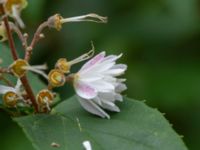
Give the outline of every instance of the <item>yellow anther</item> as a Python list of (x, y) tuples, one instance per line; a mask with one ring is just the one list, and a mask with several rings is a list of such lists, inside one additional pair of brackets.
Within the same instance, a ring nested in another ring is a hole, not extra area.
[(66, 79), (64, 73), (58, 69), (53, 69), (53, 71), (52, 69), (48, 75), (49, 82), (52, 86), (57, 87), (63, 86), (65, 83)]

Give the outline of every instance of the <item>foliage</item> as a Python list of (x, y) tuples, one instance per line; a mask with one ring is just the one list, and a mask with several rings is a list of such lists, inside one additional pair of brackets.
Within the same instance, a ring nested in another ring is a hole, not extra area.
[(113, 149), (120, 150), (124, 149), (129, 150), (152, 150), (150, 149), (158, 150), (162, 149), (163, 150), (185, 150), (187, 149), (180, 138), (171, 128), (171, 126), (159, 112), (155, 109), (150, 108), (143, 103), (138, 101), (127, 98), (124, 98), (124, 102), (120, 106), (121, 112), (116, 114), (112, 114), (112, 120), (106, 120), (90, 115), (81, 108), (75, 96), (60, 104), (54, 109), (51, 115), (37, 115), (15, 118), (14, 119), (23, 129), (36, 148), (36, 149), (41, 150), (46, 150), (55, 149), (50, 145), (55, 142), (60, 145), (60, 149), (65, 150), (70, 149), (74, 149), (79, 150), (83, 149), (82, 142), (88, 140), (91, 142), (93, 149), (98, 150), (107, 149), (105, 150)]

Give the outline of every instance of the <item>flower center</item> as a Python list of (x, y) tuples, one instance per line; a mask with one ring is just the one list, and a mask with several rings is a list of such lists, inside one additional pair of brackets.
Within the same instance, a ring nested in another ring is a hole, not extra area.
[(13, 64), (11, 64), (10, 68), (12, 72), (15, 76), (20, 77), (24, 76), (26, 72), (26, 69), (24, 69), (28, 66), (29, 66), (28, 62), (22, 59), (20, 59), (16, 60)]
[(6, 106), (7, 105), (9, 107), (15, 107), (17, 103), (18, 99), (19, 98), (17, 94), (11, 91), (8, 92), (3, 95), (3, 99)]
[(61, 71), (57, 69), (52, 69), (54, 70), (51, 70), (48, 76), (49, 82), (52, 86), (56, 87), (63, 86), (64, 85), (66, 80), (65, 75)]

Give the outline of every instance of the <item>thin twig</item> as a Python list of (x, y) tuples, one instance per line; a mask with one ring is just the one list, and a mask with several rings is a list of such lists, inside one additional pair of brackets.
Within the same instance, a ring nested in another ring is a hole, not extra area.
[[(11, 41), (13, 41), (13, 37), (12, 37), (9, 24), (7, 16), (6, 15), (3, 19), (3, 21), (4, 21), (8, 36), (9, 40), (10, 49), (11, 49), (12, 56), (14, 60), (17, 60), (18, 58), (17, 51), (16, 53), (14, 42)], [(5, 13), (5, 11), (2, 4), (0, 4), (0, 10), (4, 15)]]
[(11, 74), (10, 70), (8, 68), (4, 68), (0, 67), (0, 75), (2, 73), (6, 73)]
[(44, 28), (46, 28), (48, 26), (48, 22), (46, 21), (42, 23), (38, 28), (35, 33), (32, 41), (30, 45), (30, 47), (29, 45), (26, 51), (25, 58), (25, 60), (29, 61), (32, 53), (32, 51), (37, 42), (41, 39), (41, 36), (40, 36)]

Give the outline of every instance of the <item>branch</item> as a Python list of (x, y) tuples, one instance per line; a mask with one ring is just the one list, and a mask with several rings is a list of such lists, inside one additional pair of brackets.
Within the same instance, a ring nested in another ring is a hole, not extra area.
[(41, 34), (44, 28), (46, 28), (48, 26), (48, 22), (46, 21), (40, 25), (36, 31), (33, 38), (31, 43), (29, 47), (28, 45), (25, 56), (25, 60), (29, 61), (32, 53), (32, 51), (37, 42), (42, 38), (43, 38), (43, 34), (42, 36)]
[[(17, 51), (16, 51), (14, 42), (11, 32), (8, 19), (6, 15), (3, 19), (4, 23), (5, 23), (6, 31), (7, 31), (8, 39), (12, 55), (13, 59), (16, 60), (18, 59)], [(35, 97), (32, 90), (30, 85), (28, 81), (26, 76), (22, 76), (24, 77), (20, 78), (21, 81), (24, 87), (24, 88), (28, 95), (32, 103), (35, 110), (35, 112), (39, 112)], [(0, 4), (0, 10), (4, 15), (5, 13), (5, 12), (4, 8), (2, 4)]]

